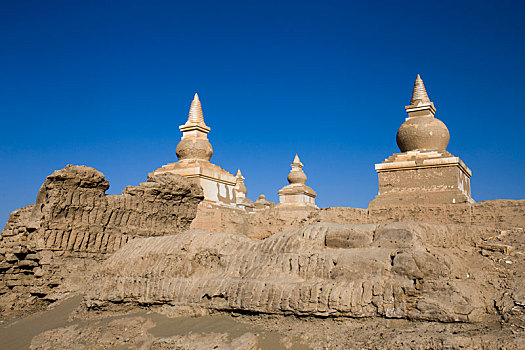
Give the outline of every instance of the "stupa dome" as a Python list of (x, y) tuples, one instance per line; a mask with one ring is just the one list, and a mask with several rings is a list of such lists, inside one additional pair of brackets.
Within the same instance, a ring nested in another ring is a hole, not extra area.
[(435, 112), (435, 108), (433, 104), (430, 100), (426, 91), (421, 77), (418, 75), (415, 82), (410, 105), (405, 107), (409, 116), (406, 121), (402, 124), (397, 133), (396, 139), (399, 149), (403, 152), (418, 150), (434, 151), (444, 151), (449, 143), (450, 135), (446, 125), (440, 120), (434, 117)]
[(193, 139), (187, 138), (180, 141), (176, 148), (176, 154), (179, 160), (190, 159), (197, 159), (209, 161), (213, 154), (213, 149), (211, 143), (206, 139)]
[(449, 132), (445, 124), (439, 119), (432, 117), (419, 117), (417, 118), (410, 118), (402, 124), (397, 133), (396, 139), (399, 149), (403, 152), (415, 150), (428, 150), (445, 151), (450, 139)]

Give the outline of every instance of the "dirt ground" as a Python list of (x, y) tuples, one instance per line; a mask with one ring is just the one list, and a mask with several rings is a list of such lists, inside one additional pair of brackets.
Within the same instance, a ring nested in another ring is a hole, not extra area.
[(78, 295), (63, 301), (49, 310), (27, 316), (21, 319), (0, 319), (0, 349), (159, 349), (246, 349), (282, 349), (301, 350), (310, 348), (301, 342), (278, 330), (267, 330), (244, 319), (223, 314), (198, 317), (181, 317), (169, 318), (158, 313), (138, 308), (124, 313), (108, 313), (93, 315), (89, 315), (88, 319), (79, 319), (75, 311), (79, 305), (82, 297)]
[(31, 315), (21, 319), (1, 320), (0, 335), (2, 349), (215, 349), (246, 349), (290, 349), (294, 350), (309, 349), (525, 349), (525, 333), (522, 326), (511, 323), (507, 323), (495, 317), (493, 322), (484, 324), (417, 322), (399, 319), (369, 318), (299, 318), (291, 316), (227, 314), (219, 314), (197, 317), (178, 317), (170, 318), (150, 310), (137, 308), (126, 312), (107, 312), (80, 317), (76, 310), (82, 297), (78, 295), (59, 303), (49, 310)]

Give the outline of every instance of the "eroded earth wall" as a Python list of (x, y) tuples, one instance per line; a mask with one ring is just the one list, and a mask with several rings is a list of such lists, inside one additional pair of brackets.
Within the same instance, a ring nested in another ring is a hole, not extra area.
[(135, 187), (127, 186), (120, 195), (106, 195), (109, 184), (102, 173), (90, 167), (69, 165), (65, 168), (56, 171), (46, 179), (39, 192), (35, 203), (13, 212), (0, 236), (0, 302), (0, 307), (15, 309), (43, 301), (54, 301), (66, 293), (78, 289), (91, 269), (133, 238), (155, 236), (177, 233), (188, 228), (196, 213), (197, 206), (203, 198), (202, 188), (177, 175), (169, 174), (149, 175), (147, 181)]
[(381, 317), (448, 322), (475, 322), (487, 319), (496, 313), (494, 306), (504, 293), (498, 285), (498, 266), (479, 254), (478, 242), (489, 241), (499, 232), (495, 229), (475, 226), (404, 223), (349, 225), (319, 223), (299, 229), (277, 233), (264, 240), (251, 239), (242, 235), (191, 230), (178, 235), (137, 239), (128, 243), (105, 262), (89, 284), (86, 303), (89, 309), (111, 309), (112, 305), (127, 303), (145, 305), (163, 305), (179, 311), (186, 308), (210, 310), (326, 317)]
[(240, 210), (203, 205), (199, 205), (197, 216), (191, 224), (191, 228), (200, 229), (210, 232), (225, 232), (238, 233), (257, 238), (264, 238), (280, 231), (299, 228), (306, 225), (318, 222), (329, 222), (343, 224), (366, 224), (396, 222), (416, 222), (458, 224), (483, 226), (500, 229), (525, 228), (525, 200), (491, 200), (472, 204), (433, 205), (373, 206), (367, 209), (347, 207), (329, 207), (324, 209), (275, 207), (250, 213), (246, 213)]

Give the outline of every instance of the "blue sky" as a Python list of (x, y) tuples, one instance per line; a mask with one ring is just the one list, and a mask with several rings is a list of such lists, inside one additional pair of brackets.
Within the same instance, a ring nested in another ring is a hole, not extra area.
[(2, 123), (0, 145), (0, 220), (4, 223), (10, 211), (35, 202), (37, 192), (46, 176), (68, 164), (85, 164), (104, 172), (111, 186), (107, 193), (118, 194), (124, 187), (145, 181), (148, 172), (176, 159), (175, 148), (181, 135), (177, 127), (185, 122), (193, 93), (199, 93), (214, 150), (213, 162), (233, 173), (241, 167), (251, 200), (263, 192), (269, 200), (277, 201), (277, 192), (285, 183), (294, 154), (299, 152), (310, 186), (318, 192), (317, 202), (320, 207), (339, 206), (365, 207), (378, 191), (374, 165), (398, 150), (394, 136), (406, 116), (403, 107), (408, 104), (415, 76), (421, 74), (439, 117), (450, 129), (451, 139), (448, 150), (463, 159), (472, 171), (472, 194), (476, 201), (500, 198), (525, 198), (524, 113), (524, 4), (518, 1), (218, 1), (12, 1), (0, 1), (0, 114)]

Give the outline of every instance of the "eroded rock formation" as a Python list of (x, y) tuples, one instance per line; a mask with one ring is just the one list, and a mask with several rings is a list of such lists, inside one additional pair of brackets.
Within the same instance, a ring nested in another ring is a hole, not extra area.
[(173, 174), (150, 174), (146, 182), (136, 186), (127, 186), (120, 195), (106, 195), (109, 184), (102, 173), (90, 167), (69, 165), (47, 177), (38, 194), (36, 203), (12, 212), (0, 238), (0, 306), (6, 309), (23, 307), (41, 301), (53, 301), (68, 292), (77, 290), (87, 276), (89, 271), (132, 238), (154, 236), (177, 233), (188, 228), (196, 214), (197, 206), (203, 198), (202, 189), (188, 180)]
[(495, 314), (494, 303), (503, 294), (493, 282), (498, 270), (481, 255), (476, 244), (498, 233), (495, 229), (471, 226), (404, 223), (358, 225), (317, 224), (276, 234), (262, 241), (238, 235), (191, 230), (177, 235), (137, 239), (129, 242), (105, 262), (88, 285), (86, 307), (93, 309), (111, 309), (112, 305), (125, 303), (147, 305), (163, 304), (178, 310), (191, 309), (327, 317), (380, 317), (449, 322), (472, 322), (484, 320)]

